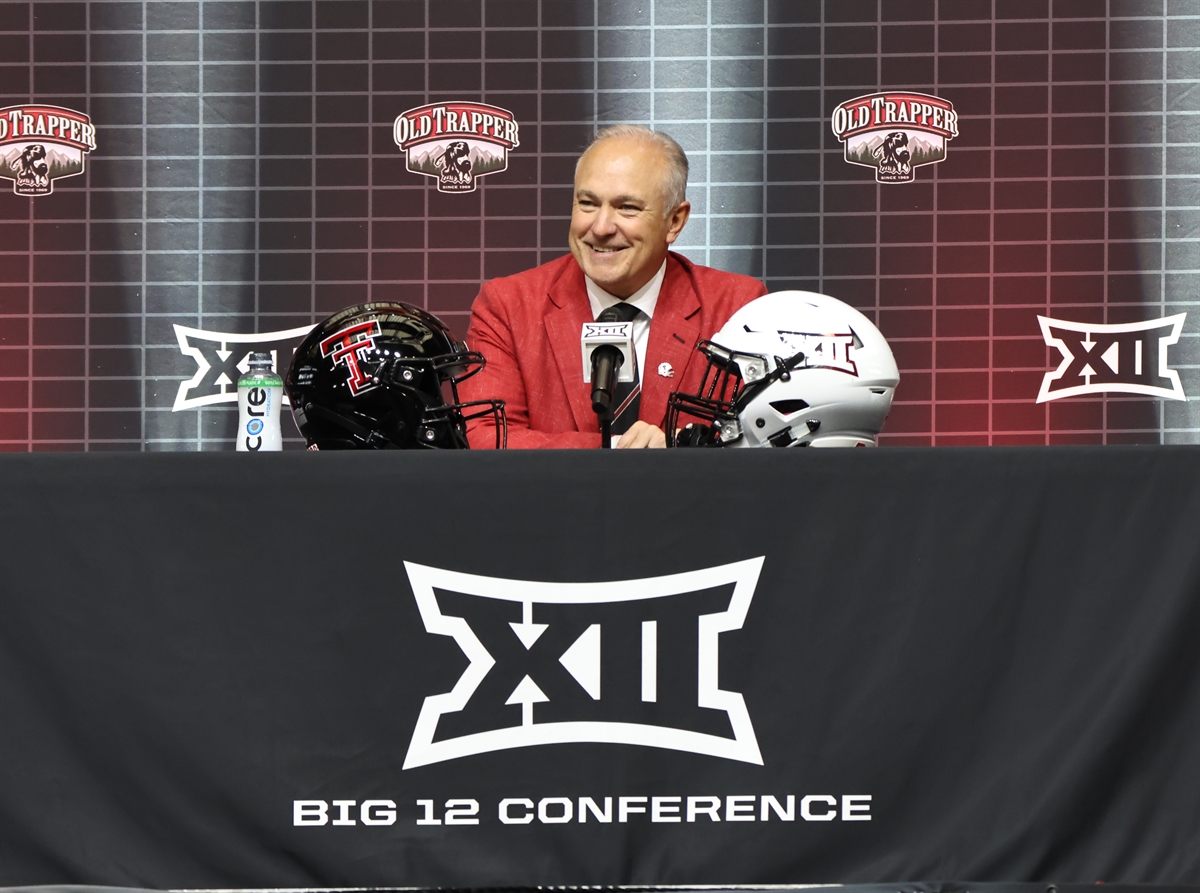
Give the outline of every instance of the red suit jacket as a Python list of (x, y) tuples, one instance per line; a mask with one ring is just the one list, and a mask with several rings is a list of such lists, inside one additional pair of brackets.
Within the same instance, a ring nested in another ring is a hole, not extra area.
[[(468, 347), (484, 354), (487, 366), (459, 387), (462, 400), (505, 399), (509, 448), (598, 448), (600, 427), (591, 406), (590, 386), (583, 377), (580, 339), (583, 324), (593, 319), (582, 270), (569, 254), (534, 269), (485, 283), (474, 303), (467, 338)], [(677, 389), (696, 393), (708, 363), (694, 348), (698, 341), (713, 336), (735, 311), (767, 291), (756, 279), (693, 264), (685, 258), (671, 252), (650, 328), (638, 418), (661, 427), (669, 394)], [(472, 448), (494, 447), (494, 429), (485, 419), (470, 423), (469, 437)], [(674, 374), (669, 378), (658, 372), (661, 364), (668, 363)]]

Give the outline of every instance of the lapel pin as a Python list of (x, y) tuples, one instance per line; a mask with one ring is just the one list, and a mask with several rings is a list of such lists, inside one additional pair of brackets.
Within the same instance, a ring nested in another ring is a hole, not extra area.
[(661, 362), (658, 367), (658, 374), (663, 377), (668, 378), (674, 377), (674, 370), (672, 366), (669, 362)]

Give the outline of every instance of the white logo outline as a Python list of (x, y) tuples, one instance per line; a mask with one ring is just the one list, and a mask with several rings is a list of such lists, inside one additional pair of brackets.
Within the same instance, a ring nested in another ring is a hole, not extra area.
[[(180, 382), (172, 409), (173, 412), (222, 403), (237, 403), (237, 390), (189, 398), (190, 391), (201, 383), (212, 365), (204, 356), (201, 349), (189, 346), (188, 338), (221, 344), (218, 354), (224, 353), (223, 359), (227, 359), (230, 353), (228, 343), (245, 344), (280, 341), (296, 338), (298, 344), (316, 325), (309, 325), (273, 332), (244, 334), (210, 331), (172, 324), (182, 354), (193, 359), (197, 365), (197, 370), (191, 378)], [(248, 356), (237, 366), (243, 373), (249, 370)], [(289, 403), (286, 394), (283, 399), (284, 405)], [(236, 382), (229, 383), (235, 386)]]
[[(1063, 358), (1056, 369), (1045, 373), (1035, 403), (1041, 403), (1072, 396), (1112, 392), (1137, 394), (1179, 400), (1187, 399), (1177, 370), (1169, 368), (1167, 347), (1178, 343), (1186, 317), (1186, 312), (1153, 320), (1115, 324), (1095, 324), (1055, 319), (1038, 315), (1037, 319), (1046, 345), (1057, 348)], [(1113, 333), (1141, 331), (1164, 327), (1168, 322), (1172, 325), (1171, 332), (1159, 338), (1158, 363), (1157, 375), (1171, 381), (1171, 388), (1124, 382), (1087, 383), (1050, 391), (1050, 385), (1064, 375), (1076, 357), (1062, 339), (1053, 337), (1051, 327), (1082, 333), (1090, 338), (1092, 333)]]
[[(765, 556), (715, 567), (658, 577), (590, 583), (560, 583), (514, 580), (451, 571), (404, 561), (404, 565), (427, 633), (452, 637), (470, 662), (450, 692), (425, 697), (401, 769), (408, 769), (482, 753), (542, 744), (581, 743), (632, 744), (687, 752), (761, 765), (763, 760), (742, 693), (719, 689), (719, 633), (742, 628)], [(522, 603), (529, 618), (533, 603), (570, 604), (631, 601), (693, 592), (731, 583), (735, 584), (727, 611), (698, 616), (698, 707), (725, 710), (735, 736), (731, 738), (657, 725), (605, 721), (533, 722), (433, 741), (441, 715), (462, 710), (496, 661), (462, 617), (442, 615), (433, 588)]]

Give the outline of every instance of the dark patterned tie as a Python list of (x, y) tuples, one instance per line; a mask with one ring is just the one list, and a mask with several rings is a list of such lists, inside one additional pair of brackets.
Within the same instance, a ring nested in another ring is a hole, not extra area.
[[(612, 434), (616, 435), (625, 433), (638, 418), (640, 398), (640, 378), (636, 363), (633, 370), (633, 381), (619, 383), (614, 387)], [(621, 302), (602, 311), (598, 321), (619, 322), (633, 322), (642, 313), (638, 308), (625, 302)]]

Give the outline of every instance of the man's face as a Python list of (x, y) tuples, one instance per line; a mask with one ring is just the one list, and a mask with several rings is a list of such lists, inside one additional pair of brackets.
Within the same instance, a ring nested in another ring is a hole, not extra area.
[(691, 205), (685, 202), (664, 217), (665, 198), (663, 192), (668, 166), (661, 151), (639, 141), (616, 137), (601, 142), (584, 155), (578, 167), (569, 237), (570, 250), (585, 274), (607, 292), (621, 298), (629, 297), (655, 275), (687, 220)]

